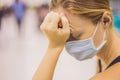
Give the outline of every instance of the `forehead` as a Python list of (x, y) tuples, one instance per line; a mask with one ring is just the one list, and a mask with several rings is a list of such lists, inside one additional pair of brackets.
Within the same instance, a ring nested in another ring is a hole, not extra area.
[(73, 14), (66, 10), (60, 7), (58, 8), (53, 9), (55, 10), (51, 10), (59, 14), (64, 13), (64, 14), (67, 18), (70, 24), (73, 24), (71, 25), (77, 26), (81, 24), (79, 23), (85, 23), (83, 22), (87, 21), (87, 19), (79, 15), (77, 15)]

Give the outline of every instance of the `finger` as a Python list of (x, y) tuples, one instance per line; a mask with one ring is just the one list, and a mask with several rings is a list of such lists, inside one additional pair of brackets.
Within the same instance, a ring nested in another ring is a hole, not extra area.
[(41, 25), (41, 29), (44, 30), (48, 30), (55, 29), (53, 30), (57, 29), (58, 21), (59, 19), (58, 14), (54, 13), (55, 12), (51, 12), (49, 13), (48, 13), (43, 22)]
[(46, 17), (43, 23), (46, 24), (47, 24), (48, 28), (57, 29), (58, 28), (58, 24), (60, 20), (60, 18), (59, 14), (54, 12), (50, 12)]
[(50, 22), (50, 20), (52, 12), (50, 12), (45, 16), (44, 20), (40, 26), (40, 28), (43, 32), (44, 31)]
[(44, 19), (43, 23), (44, 22), (50, 22), (52, 17), (53, 12), (49, 12)]
[(57, 29), (58, 27), (58, 26), (60, 19), (60, 15), (57, 13), (53, 12), (51, 20), (52, 20), (51, 23), (53, 26), (52, 27), (53, 29)]

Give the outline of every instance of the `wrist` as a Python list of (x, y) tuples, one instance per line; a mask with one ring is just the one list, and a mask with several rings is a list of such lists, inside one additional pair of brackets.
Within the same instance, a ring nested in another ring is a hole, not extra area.
[(48, 46), (48, 50), (47, 50), (49, 53), (50, 54), (56, 53), (53, 55), (60, 55), (64, 47), (65, 46), (60, 45), (62, 46), (54, 46), (49, 44)]
[(53, 49), (63, 49), (64, 48), (64, 44), (62, 45), (63, 44), (59, 45), (54, 45), (50, 43), (48, 47), (48, 48)]

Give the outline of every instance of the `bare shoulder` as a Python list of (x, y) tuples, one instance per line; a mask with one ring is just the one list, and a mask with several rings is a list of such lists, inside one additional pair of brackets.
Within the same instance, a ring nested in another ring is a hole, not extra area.
[(92, 80), (120, 80), (120, 62), (112, 66), (108, 69), (104, 71), (101, 73), (96, 74), (93, 78), (89, 79)]

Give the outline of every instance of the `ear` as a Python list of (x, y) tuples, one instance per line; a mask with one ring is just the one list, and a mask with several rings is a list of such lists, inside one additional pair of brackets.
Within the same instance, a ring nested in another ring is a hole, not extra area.
[(101, 21), (105, 29), (109, 27), (112, 23), (112, 16), (111, 12), (108, 11), (104, 12), (104, 13), (101, 20), (103, 21)]

